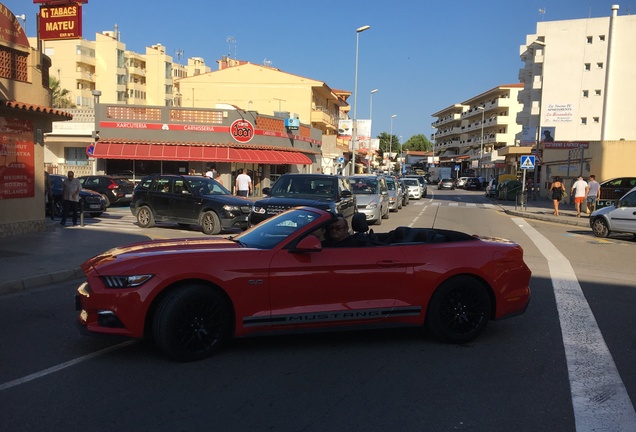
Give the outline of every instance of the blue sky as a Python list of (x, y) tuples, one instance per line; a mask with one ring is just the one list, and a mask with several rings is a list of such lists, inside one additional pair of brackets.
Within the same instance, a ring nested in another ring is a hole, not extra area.
[[(227, 55), (255, 63), (271, 62), (272, 66), (287, 72), (326, 82), (331, 88), (354, 91), (356, 28), (367, 25), (372, 27), (359, 35), (357, 118), (369, 117), (371, 89), (380, 89), (373, 96), (373, 135), (390, 131), (392, 114), (398, 115), (393, 121), (393, 135), (402, 136), (401, 143), (417, 133), (430, 137), (433, 113), (452, 104), (460, 102), (499, 85), (517, 83), (520, 67), (519, 48), (525, 41), (526, 35), (536, 33), (536, 22), (610, 16), (612, 3), (620, 5), (619, 16), (636, 12), (636, 0), (462, 0), (433, 2), (429, 0), (345, 1), (325, 0), (321, 2), (268, 0), (222, 1), (206, 0), (90, 0), (83, 8), (83, 36), (92, 41), (95, 33), (113, 29), (116, 23), (127, 48), (144, 54), (146, 46), (161, 43), (175, 59), (177, 50), (184, 51), (184, 57), (201, 57), (214, 69), (220, 56)], [(27, 14), (27, 36), (35, 36), (35, 17), (39, 8), (30, 0), (0, 0), (16, 15)], [(233, 44), (226, 42), (230, 36), (235, 40)]]

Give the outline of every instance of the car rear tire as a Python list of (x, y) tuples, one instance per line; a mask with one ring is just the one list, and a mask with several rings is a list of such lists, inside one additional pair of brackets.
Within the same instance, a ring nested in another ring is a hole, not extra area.
[(593, 233), (596, 237), (605, 238), (610, 234), (610, 231), (606, 221), (601, 217), (597, 217), (592, 223), (592, 229)]
[(429, 303), (426, 318), (426, 325), (434, 337), (444, 342), (459, 344), (469, 342), (481, 333), (489, 321), (492, 305), (487, 289), (482, 283), (470, 276), (458, 276), (445, 282), (437, 288)]
[(140, 227), (145, 228), (150, 228), (155, 226), (155, 222), (153, 213), (151, 209), (147, 206), (143, 206), (138, 209), (137, 215), (137, 220)]
[(201, 218), (201, 222), (202, 232), (207, 235), (215, 235), (220, 233), (221, 227), (220, 220), (217, 214), (213, 211), (208, 211), (203, 214)]
[(231, 330), (231, 312), (227, 301), (223, 295), (214, 288), (202, 285), (191, 285), (178, 288), (170, 293), (161, 301), (153, 318), (153, 331), (154, 339), (159, 348), (169, 357), (175, 360), (183, 362), (200, 360), (211, 356), (229, 338)]

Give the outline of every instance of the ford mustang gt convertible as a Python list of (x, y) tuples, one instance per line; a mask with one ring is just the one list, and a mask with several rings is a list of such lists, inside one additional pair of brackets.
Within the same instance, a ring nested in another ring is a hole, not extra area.
[(528, 306), (530, 295), (529, 284), (531, 272), (524, 262), (522, 247), (508, 240), (482, 237), (449, 230), (401, 227), (387, 233), (376, 233), (354, 225), (356, 232), (340, 243), (330, 242), (329, 226), (338, 220), (333, 213), (310, 207), (297, 207), (269, 219), (236, 236), (204, 239), (197, 238), (148, 241), (115, 248), (89, 259), (81, 266), (87, 278), (77, 289), (76, 305), (80, 330), (87, 334), (102, 334), (134, 338), (151, 337), (166, 355), (177, 361), (193, 361), (211, 356), (228, 338), (277, 332), (317, 331), (398, 325), (426, 327), (431, 335), (444, 342), (464, 344), (481, 333), (489, 321), (522, 314)]

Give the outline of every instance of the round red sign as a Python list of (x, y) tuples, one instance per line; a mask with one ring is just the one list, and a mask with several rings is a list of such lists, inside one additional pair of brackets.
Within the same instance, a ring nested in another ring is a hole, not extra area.
[(254, 135), (254, 126), (248, 121), (243, 119), (239, 119), (234, 121), (231, 125), (230, 129), (230, 133), (235, 140), (241, 143), (246, 143), (250, 141)]

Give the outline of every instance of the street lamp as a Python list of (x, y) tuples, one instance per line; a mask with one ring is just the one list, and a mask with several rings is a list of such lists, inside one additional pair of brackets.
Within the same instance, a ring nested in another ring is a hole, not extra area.
[(369, 29), (370, 29), (370, 25), (365, 25), (356, 29), (356, 48), (355, 67), (354, 90), (353, 120), (352, 131), (352, 160), (351, 175), (355, 175), (355, 147), (357, 139), (357, 92), (358, 70), (358, 58), (359, 36), (360, 33)]
[(485, 107), (479, 105), (478, 109), (482, 111), (481, 130), (480, 152), (480, 155), (478, 163), (479, 175), (481, 177), (483, 177), (482, 166), (483, 151), (484, 133), (484, 121)]
[(369, 117), (372, 122), (372, 102), (373, 94), (379, 91), (379, 89), (375, 89), (370, 92), (370, 110)]
[(390, 139), (389, 158), (389, 170), (388, 168), (389, 176), (391, 173), (392, 164), (391, 162), (392, 142), (392, 137), (393, 119), (398, 116), (397, 115), (393, 115), (391, 116), (390, 131)]

